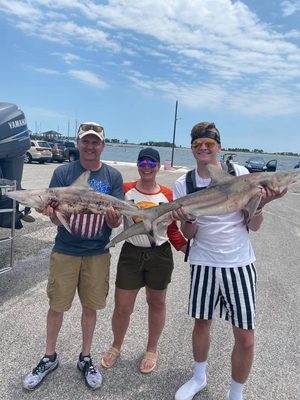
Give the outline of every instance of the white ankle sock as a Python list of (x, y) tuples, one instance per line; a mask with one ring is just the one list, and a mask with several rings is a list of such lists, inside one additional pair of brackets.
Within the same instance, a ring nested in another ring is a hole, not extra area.
[(243, 400), (243, 394), (244, 384), (241, 384), (237, 382), (232, 379), (229, 394), (229, 400)]
[(207, 361), (203, 362), (195, 362), (194, 373), (194, 377), (195, 381), (199, 382), (200, 383), (204, 382), (206, 378), (206, 369)]

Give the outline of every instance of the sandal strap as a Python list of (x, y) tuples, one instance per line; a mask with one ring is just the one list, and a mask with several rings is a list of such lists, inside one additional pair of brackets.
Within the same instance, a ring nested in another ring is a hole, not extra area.
[(111, 346), (107, 351), (106, 349), (106, 353), (108, 353), (114, 356), (114, 357), (118, 357), (120, 355), (120, 351), (114, 347)]
[(155, 353), (146, 351), (144, 354), (143, 359), (144, 360), (150, 360), (156, 362), (158, 358), (158, 354), (157, 352)]

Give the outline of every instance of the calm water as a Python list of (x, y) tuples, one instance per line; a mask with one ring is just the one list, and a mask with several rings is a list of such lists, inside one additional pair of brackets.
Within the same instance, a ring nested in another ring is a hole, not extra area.
[[(144, 146), (116, 145), (107, 144), (101, 158), (104, 160), (135, 163), (139, 152)], [(194, 167), (195, 163), (190, 149), (186, 148), (176, 148), (174, 151), (174, 157), (173, 162), (174, 166), (182, 166), (190, 168)], [(273, 159), (277, 159), (277, 171), (284, 170), (293, 169), (300, 159), (299, 157), (281, 156), (266, 154), (261, 155), (266, 162)], [(167, 160), (171, 160), (172, 154), (172, 149), (165, 147), (154, 147), (159, 151), (161, 158), (161, 165)], [(246, 160), (251, 157), (256, 155), (252, 153), (236, 153), (235, 161), (244, 166)]]

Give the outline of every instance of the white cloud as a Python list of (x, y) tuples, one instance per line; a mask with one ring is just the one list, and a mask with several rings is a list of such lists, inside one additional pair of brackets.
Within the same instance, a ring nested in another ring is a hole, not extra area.
[[(146, 54), (166, 63), (166, 54), (169, 53), (169, 65), (176, 65), (176, 69), (180, 72), (180, 63), (178, 59), (176, 63), (171, 62), (177, 55), (184, 55), (190, 59), (190, 69), (195, 71), (205, 69), (215, 76), (231, 80), (235, 77), (241, 78), (245, 75), (265, 75), (269, 77), (271, 73), (278, 79), (292, 79), (299, 77), (300, 65), (288, 56), (300, 54), (300, 49), (294, 44), (286, 40), (283, 34), (276, 33), (266, 25), (260, 22), (254, 14), (241, 2), (232, 3), (228, 0), (216, 0), (208, 2), (203, 0), (166, 0), (162, 2), (157, 0), (138, 2), (134, 0), (114, 0), (105, 5), (96, 7), (95, 12), (111, 26), (117, 29), (124, 29), (136, 33), (134, 39), (127, 37), (126, 48), (138, 48)], [(139, 34), (148, 35), (148, 41), (139, 38)], [(289, 35), (296, 37), (297, 31), (290, 31)], [(154, 50), (155, 46), (161, 46), (159, 51)], [(155, 41), (150, 44), (149, 39)]]
[(114, 41), (110, 40), (108, 34), (99, 29), (91, 28), (88, 26), (79, 25), (72, 21), (64, 22), (59, 21), (47, 22), (39, 22), (33, 23), (24, 21), (19, 23), (18, 26), (20, 29), (25, 30), (29, 33), (45, 40), (67, 45), (74, 43), (91, 46), (91, 48), (109, 48), (116, 51), (119, 47)]
[(294, 14), (299, 11), (300, 11), (300, 1), (298, 0), (284, 0), (286, 1), (282, 1), (281, 6), (283, 14), (286, 17), (290, 16)]
[[(102, 48), (125, 52), (133, 56), (142, 50), (150, 56), (166, 61), (166, 51), (173, 55), (184, 54), (192, 60), (194, 69), (205, 68), (212, 70), (213, 74), (231, 79), (233, 75), (266, 73), (265, 64), (270, 71), (269, 64), (274, 64), (274, 55), (278, 57), (274, 67), (276, 73), (283, 67), (281, 75), (290, 69), (290, 64), (285, 62), (285, 56), (293, 53), (300, 54), (300, 49), (264, 24), (240, 1), (234, 3), (229, 0), (213, 0), (209, 2), (205, 0), (144, 0), (140, 2), (133, 0), (110, 0), (104, 6), (91, 1), (65, 0), (38, 0), (29, 2), (36, 5), (35, 11), (40, 7), (40, 21), (34, 23), (24, 20), (18, 24), (19, 28), (44, 39), (65, 44), (86, 43), (91, 49)], [(70, 14), (68, 22), (63, 22), (53, 16)], [(284, 1), (286, 5), (297, 7), (300, 1)], [(14, 7), (8, 6), (11, 2), (0, 0), (0, 2), (7, 5), (7, 12), (12, 12)], [(43, 19), (42, 6), (53, 18)], [(287, 35), (295, 37), (299, 32), (291, 30)], [(125, 36), (120, 33), (125, 30), (130, 33)], [(248, 58), (253, 65), (245, 65)], [(90, 25), (89, 20), (93, 20), (93, 26)], [(22, 2), (12, 2), (19, 3), (15, 13)], [(150, 44), (149, 39), (155, 42)]]
[(300, 31), (298, 30), (293, 29), (289, 31), (284, 34), (284, 37), (287, 39), (299, 39), (300, 37)]
[(157, 96), (163, 96), (171, 100), (178, 99), (180, 103), (192, 109), (200, 109), (215, 110), (220, 107), (224, 112), (231, 111), (245, 115), (259, 115), (263, 116), (272, 115), (286, 115), (300, 112), (300, 90), (298, 94), (295, 86), (290, 89), (284, 87), (274, 88), (272, 81), (258, 85), (250, 85), (245, 82), (243, 86), (232, 86), (225, 83), (216, 84), (203, 82), (198, 82), (191, 84), (181, 82), (177, 84), (171, 81), (153, 80), (148, 79), (132, 71), (130, 79), (136, 87), (143, 91), (147, 88), (147, 92)]
[(72, 53), (66, 53), (54, 52), (53, 55), (56, 56), (60, 57), (66, 64), (70, 64), (74, 62), (75, 61), (80, 61), (81, 59), (81, 57)]
[(67, 54), (62, 55), (63, 60), (68, 64), (69, 64), (75, 61), (79, 61), (81, 58), (78, 56), (74, 54), (70, 53), (65, 53)]
[(94, 73), (89, 71), (83, 70), (70, 70), (68, 73), (70, 76), (78, 80), (87, 85), (92, 86), (98, 88), (102, 88), (106, 87), (106, 83), (98, 76)]
[[(97, 64), (92, 56), (102, 51), (110, 55), (105, 61), (106, 65), (134, 66), (136, 70), (128, 80), (145, 92), (154, 93), (159, 92), (168, 97), (180, 92), (183, 101), (189, 107), (199, 107), (208, 106), (203, 99), (207, 98), (212, 108), (224, 103), (228, 108), (261, 114), (261, 110), (267, 113), (278, 113), (295, 112), (299, 107), (293, 103), (299, 101), (300, 49), (297, 41), (300, 35), (298, 27), (289, 26), (285, 33), (283, 27), (280, 32), (266, 22), (262, 22), (242, 1), (220, 0), (142, 0), (107, 0), (105, 4), (90, 0), (38, 0), (16, 1), (0, 0), (0, 9), (10, 16), (14, 16), (14, 24), (23, 31), (40, 39), (58, 43), (69, 48), (76, 47), (76, 53), (83, 49), (89, 51), (90, 65)], [(95, 74), (80, 68), (87, 56), (77, 56), (70, 51), (60, 55), (67, 64), (75, 62), (78, 69), (69, 71), (69, 75), (87, 84), (98, 87), (104, 87), (104, 81)], [(300, 0), (286, 0), (281, 2), (282, 11), (286, 17), (300, 11)], [(277, 100), (271, 101), (273, 95)]]
[[(90, 25), (86, 20), (84, 25), (81, 15), (68, 15), (68, 8), (78, 10), (82, 13), (87, 14), (87, 6), (85, 1), (80, 2), (75, 0), (74, 2), (66, 0), (53, 1), (43, 0), (22, 1), (0, 0), (0, 10), (12, 17), (13, 17), (13, 22), (16, 26), (27, 34), (30, 34), (51, 42), (58, 42), (62, 44), (69, 44), (79, 42), (92, 46), (109, 48), (117, 51), (119, 47), (115, 42), (109, 38), (109, 34), (96, 27), (97, 24)], [(80, 23), (75, 22), (78, 19)], [(46, 7), (50, 8), (47, 11)]]
[(43, 74), (52, 75), (58, 75), (61, 74), (57, 71), (52, 69), (44, 68), (33, 68), (35, 71)]
[(39, 19), (42, 17), (42, 12), (37, 8), (39, 7), (34, 7), (32, 4), (25, 1), (9, 0), (0, 0), (0, 10), (10, 15), (14, 15), (18, 17), (19, 18), (27, 18), (32, 20)]
[(68, 16), (66, 15), (64, 15), (60, 13), (51, 11), (47, 11), (46, 16), (45, 18), (47, 19), (64, 20), (68, 20)]

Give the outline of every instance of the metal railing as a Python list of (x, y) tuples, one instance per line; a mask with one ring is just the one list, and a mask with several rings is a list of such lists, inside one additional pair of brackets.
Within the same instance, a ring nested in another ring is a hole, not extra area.
[[(0, 268), (0, 274), (10, 271), (13, 267), (14, 263), (14, 245), (15, 231), (16, 209), (16, 201), (13, 199), (12, 208), (6, 208), (0, 209), (0, 213), (11, 213), (11, 226), (10, 231), (10, 235), (0, 237), (0, 245), (5, 242), (10, 242), (10, 262), (9, 266)], [(9, 181), (1, 178), (0, 183), (0, 194), (3, 195), (8, 191), (16, 190), (16, 181)]]

